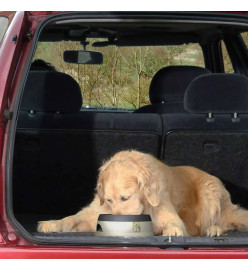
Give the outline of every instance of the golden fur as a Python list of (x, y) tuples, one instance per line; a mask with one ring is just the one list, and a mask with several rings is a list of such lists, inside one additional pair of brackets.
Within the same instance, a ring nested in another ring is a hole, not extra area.
[(147, 214), (151, 215), (155, 235), (196, 236), (219, 236), (231, 230), (248, 230), (248, 211), (238, 206), (231, 203), (230, 195), (218, 178), (194, 167), (186, 166), (171, 167), (158, 160), (151, 155), (135, 151), (122, 151), (116, 154), (101, 167), (99, 173), (96, 190), (96, 194), (91, 204), (83, 209), (75, 215), (70, 216), (60, 220), (43, 221), (39, 222), (38, 229), (39, 232), (61, 232), (84, 231), (95, 231), (97, 220), (99, 214)]

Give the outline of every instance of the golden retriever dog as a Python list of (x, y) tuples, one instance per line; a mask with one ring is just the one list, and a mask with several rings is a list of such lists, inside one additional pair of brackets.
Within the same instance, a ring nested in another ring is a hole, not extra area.
[(175, 236), (219, 236), (231, 230), (244, 230), (248, 229), (248, 211), (236, 205), (232, 204), (229, 194), (220, 180), (216, 177), (196, 168), (188, 166), (179, 166), (173, 167), (167, 165), (153, 157), (152, 155), (130, 150), (118, 152), (111, 158), (103, 164), (99, 171), (99, 175), (96, 188), (96, 193), (93, 202), (76, 214), (59, 220), (40, 221), (38, 225), (38, 232), (54, 232), (95, 231), (99, 214), (133, 215), (148, 214), (151, 216), (155, 235)]

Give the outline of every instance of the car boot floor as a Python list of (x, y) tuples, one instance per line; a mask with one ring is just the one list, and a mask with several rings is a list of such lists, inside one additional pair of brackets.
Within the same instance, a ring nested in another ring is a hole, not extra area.
[(34, 215), (27, 215), (19, 214), (15, 216), (17, 220), (21, 225), (31, 236), (35, 238), (42, 243), (49, 243), (54, 244), (59, 243), (67, 245), (106, 245), (145, 246), (162, 246), (160, 247), (169, 246), (184, 246), (182, 247), (189, 246), (230, 246), (228, 247), (237, 246), (248, 246), (248, 231), (231, 231), (225, 235), (210, 237), (172, 237), (162, 236), (140, 237), (103, 237), (95, 236), (95, 232), (73, 232), (51, 233), (41, 233), (37, 232), (38, 221), (46, 220), (59, 219), (63, 218), (62, 216), (52, 215), (54, 216)]

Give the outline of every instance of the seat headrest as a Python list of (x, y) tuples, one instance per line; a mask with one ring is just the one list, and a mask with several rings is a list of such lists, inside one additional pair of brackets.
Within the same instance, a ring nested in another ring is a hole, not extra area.
[(170, 66), (161, 69), (155, 74), (151, 82), (149, 91), (150, 101), (153, 104), (167, 102), (179, 102), (183, 103), (184, 94), (187, 87), (192, 80), (201, 75), (210, 73), (210, 71), (206, 69), (200, 67), (194, 66)]
[(30, 71), (28, 75), (22, 99), (21, 104), (21, 110), (47, 112), (77, 112), (81, 110), (82, 104), (82, 96), (80, 88), (77, 82), (70, 76), (66, 74), (58, 72), (50, 71)]
[(238, 74), (210, 74), (206, 75), (202, 75), (191, 82), (186, 91), (184, 99), (184, 104), (185, 110), (191, 113), (243, 113), (248, 112), (248, 79), (246, 76)]

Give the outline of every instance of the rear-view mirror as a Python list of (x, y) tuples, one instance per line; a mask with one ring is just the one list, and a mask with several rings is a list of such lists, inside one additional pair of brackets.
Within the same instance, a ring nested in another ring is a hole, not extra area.
[(102, 53), (93, 51), (77, 50), (70, 50), (68, 51), (64, 51), (64, 61), (68, 63), (81, 64), (102, 64), (103, 62), (103, 57)]

